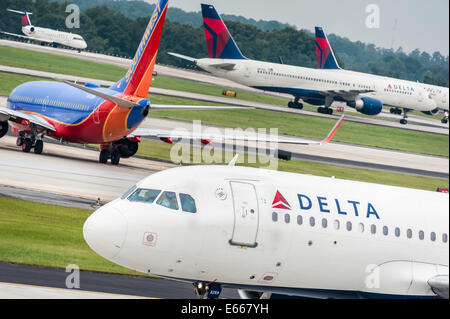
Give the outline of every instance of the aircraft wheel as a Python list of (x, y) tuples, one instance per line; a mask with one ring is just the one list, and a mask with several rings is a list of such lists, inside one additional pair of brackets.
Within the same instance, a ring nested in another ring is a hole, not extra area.
[(441, 122), (443, 124), (447, 124), (448, 123), (448, 119), (442, 119)]
[(120, 161), (120, 152), (117, 150), (116, 150), (112, 152), (111, 157), (111, 164), (114, 165), (118, 165)]
[(290, 108), (294, 108), (295, 106), (294, 102), (290, 101), (288, 104), (289, 109)]
[(333, 109), (329, 108), (326, 109), (328, 115), (332, 115), (333, 113)]
[(24, 140), (22, 146), (22, 151), (26, 153), (30, 152), (33, 145), (32, 140), (28, 138), (27, 138), (25, 139)]
[(401, 119), (403, 120), (400, 120), (400, 124), (405, 125), (409, 122), (405, 119)]
[(108, 160), (109, 156), (109, 151), (107, 150), (102, 150), (100, 153), (99, 159), (99, 163), (106, 164)]
[(302, 103), (298, 103), (297, 101), (296, 106), (296, 108), (301, 110), (302, 108), (303, 110), (304, 105)]
[(43, 148), (43, 141), (41, 140), (37, 140), (35, 144), (34, 149), (35, 154), (42, 154)]
[(395, 112), (394, 108), (390, 108), (390, 113), (392, 114), (396, 113)]
[(23, 137), (19, 136), (16, 141), (16, 145), (18, 146), (22, 146), (23, 145), (24, 139)]
[(317, 110), (317, 112), (322, 114), (325, 112), (323, 110), (325, 109), (323, 107), (319, 107)]

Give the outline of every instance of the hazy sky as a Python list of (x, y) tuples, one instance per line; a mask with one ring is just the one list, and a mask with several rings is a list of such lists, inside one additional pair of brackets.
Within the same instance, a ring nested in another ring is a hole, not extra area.
[[(346, 37), (353, 41), (361, 41), (367, 43), (373, 43), (380, 47), (391, 48), (393, 43), (394, 50), (401, 46), (407, 53), (417, 48), (430, 53), (439, 51), (446, 56), (449, 52), (449, 0), (208, 0), (170, 0), (169, 5), (180, 8), (186, 11), (200, 11), (200, 2), (214, 4), (219, 13), (233, 14), (255, 19), (274, 20), (294, 25), (301, 29), (308, 29), (312, 31), (316, 25), (324, 27), (326, 32)], [(366, 13), (366, 8), (373, 3), (379, 8), (379, 28), (368, 28), (365, 23), (370, 13)], [(146, 0), (152, 4), (157, 0)]]

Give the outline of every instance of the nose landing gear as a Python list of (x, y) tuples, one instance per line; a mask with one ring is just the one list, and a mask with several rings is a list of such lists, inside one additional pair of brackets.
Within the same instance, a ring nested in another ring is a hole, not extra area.
[(218, 299), (220, 296), (222, 290), (221, 285), (213, 282), (209, 283), (201, 282), (196, 282), (192, 285), (194, 285), (194, 292), (198, 299)]

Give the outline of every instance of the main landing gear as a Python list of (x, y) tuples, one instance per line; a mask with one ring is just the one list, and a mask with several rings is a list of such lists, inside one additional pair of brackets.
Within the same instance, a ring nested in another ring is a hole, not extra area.
[(333, 113), (333, 109), (332, 109), (328, 107), (320, 107), (317, 109), (318, 113), (330, 115), (334, 114)]
[(43, 150), (43, 143), (42, 139), (37, 138), (33, 136), (27, 137), (23, 136), (19, 136), (16, 141), (16, 145), (22, 147), (22, 151), (26, 153), (29, 153), (33, 148), (35, 154), (42, 154)]
[(447, 112), (445, 112), (445, 116), (441, 121), (442, 124), (447, 124), (449, 119), (449, 113)]
[(405, 109), (402, 112), (402, 110), (398, 108), (391, 108), (390, 111), (391, 114), (400, 115), (404, 114), (403, 115), (403, 117), (400, 121), (400, 124), (405, 125), (408, 123), (407, 117), (408, 119), (408, 112), (411, 110)]
[(291, 101), (288, 103), (288, 107), (290, 108), (297, 109), (301, 110), (304, 107), (302, 103), (299, 102), (299, 97), (298, 99), (296, 96), (295, 101)]
[(100, 150), (101, 150), (99, 158), (100, 163), (105, 164), (109, 161), (107, 160), (110, 159), (112, 165), (118, 165), (121, 158), (128, 158), (134, 156), (138, 150), (139, 144), (140, 139), (136, 138), (123, 138), (123, 139), (107, 144), (100, 145)]

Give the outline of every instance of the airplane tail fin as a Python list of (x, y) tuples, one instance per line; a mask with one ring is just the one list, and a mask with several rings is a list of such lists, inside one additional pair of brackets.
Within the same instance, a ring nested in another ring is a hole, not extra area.
[(319, 70), (320, 69), (341, 69), (337, 61), (331, 46), (325, 33), (321, 27), (315, 27), (316, 40), (316, 44), (317, 60)]
[(113, 90), (124, 93), (124, 94), (147, 98), (152, 79), (156, 59), (158, 51), (169, 0), (158, 0), (157, 4), (152, 16), (143, 36), (134, 58), (125, 77), (111, 87)]
[(205, 34), (208, 50), (208, 54), (209, 58), (234, 59), (247, 59), (242, 54), (232, 37), (226, 26), (213, 5), (201, 4), (203, 17)]
[(31, 21), (29, 16), (33, 14), (30, 12), (26, 12), (9, 9), (6, 10), (8, 11), (20, 14), (22, 18), (22, 27), (28, 26), (32, 26)]

